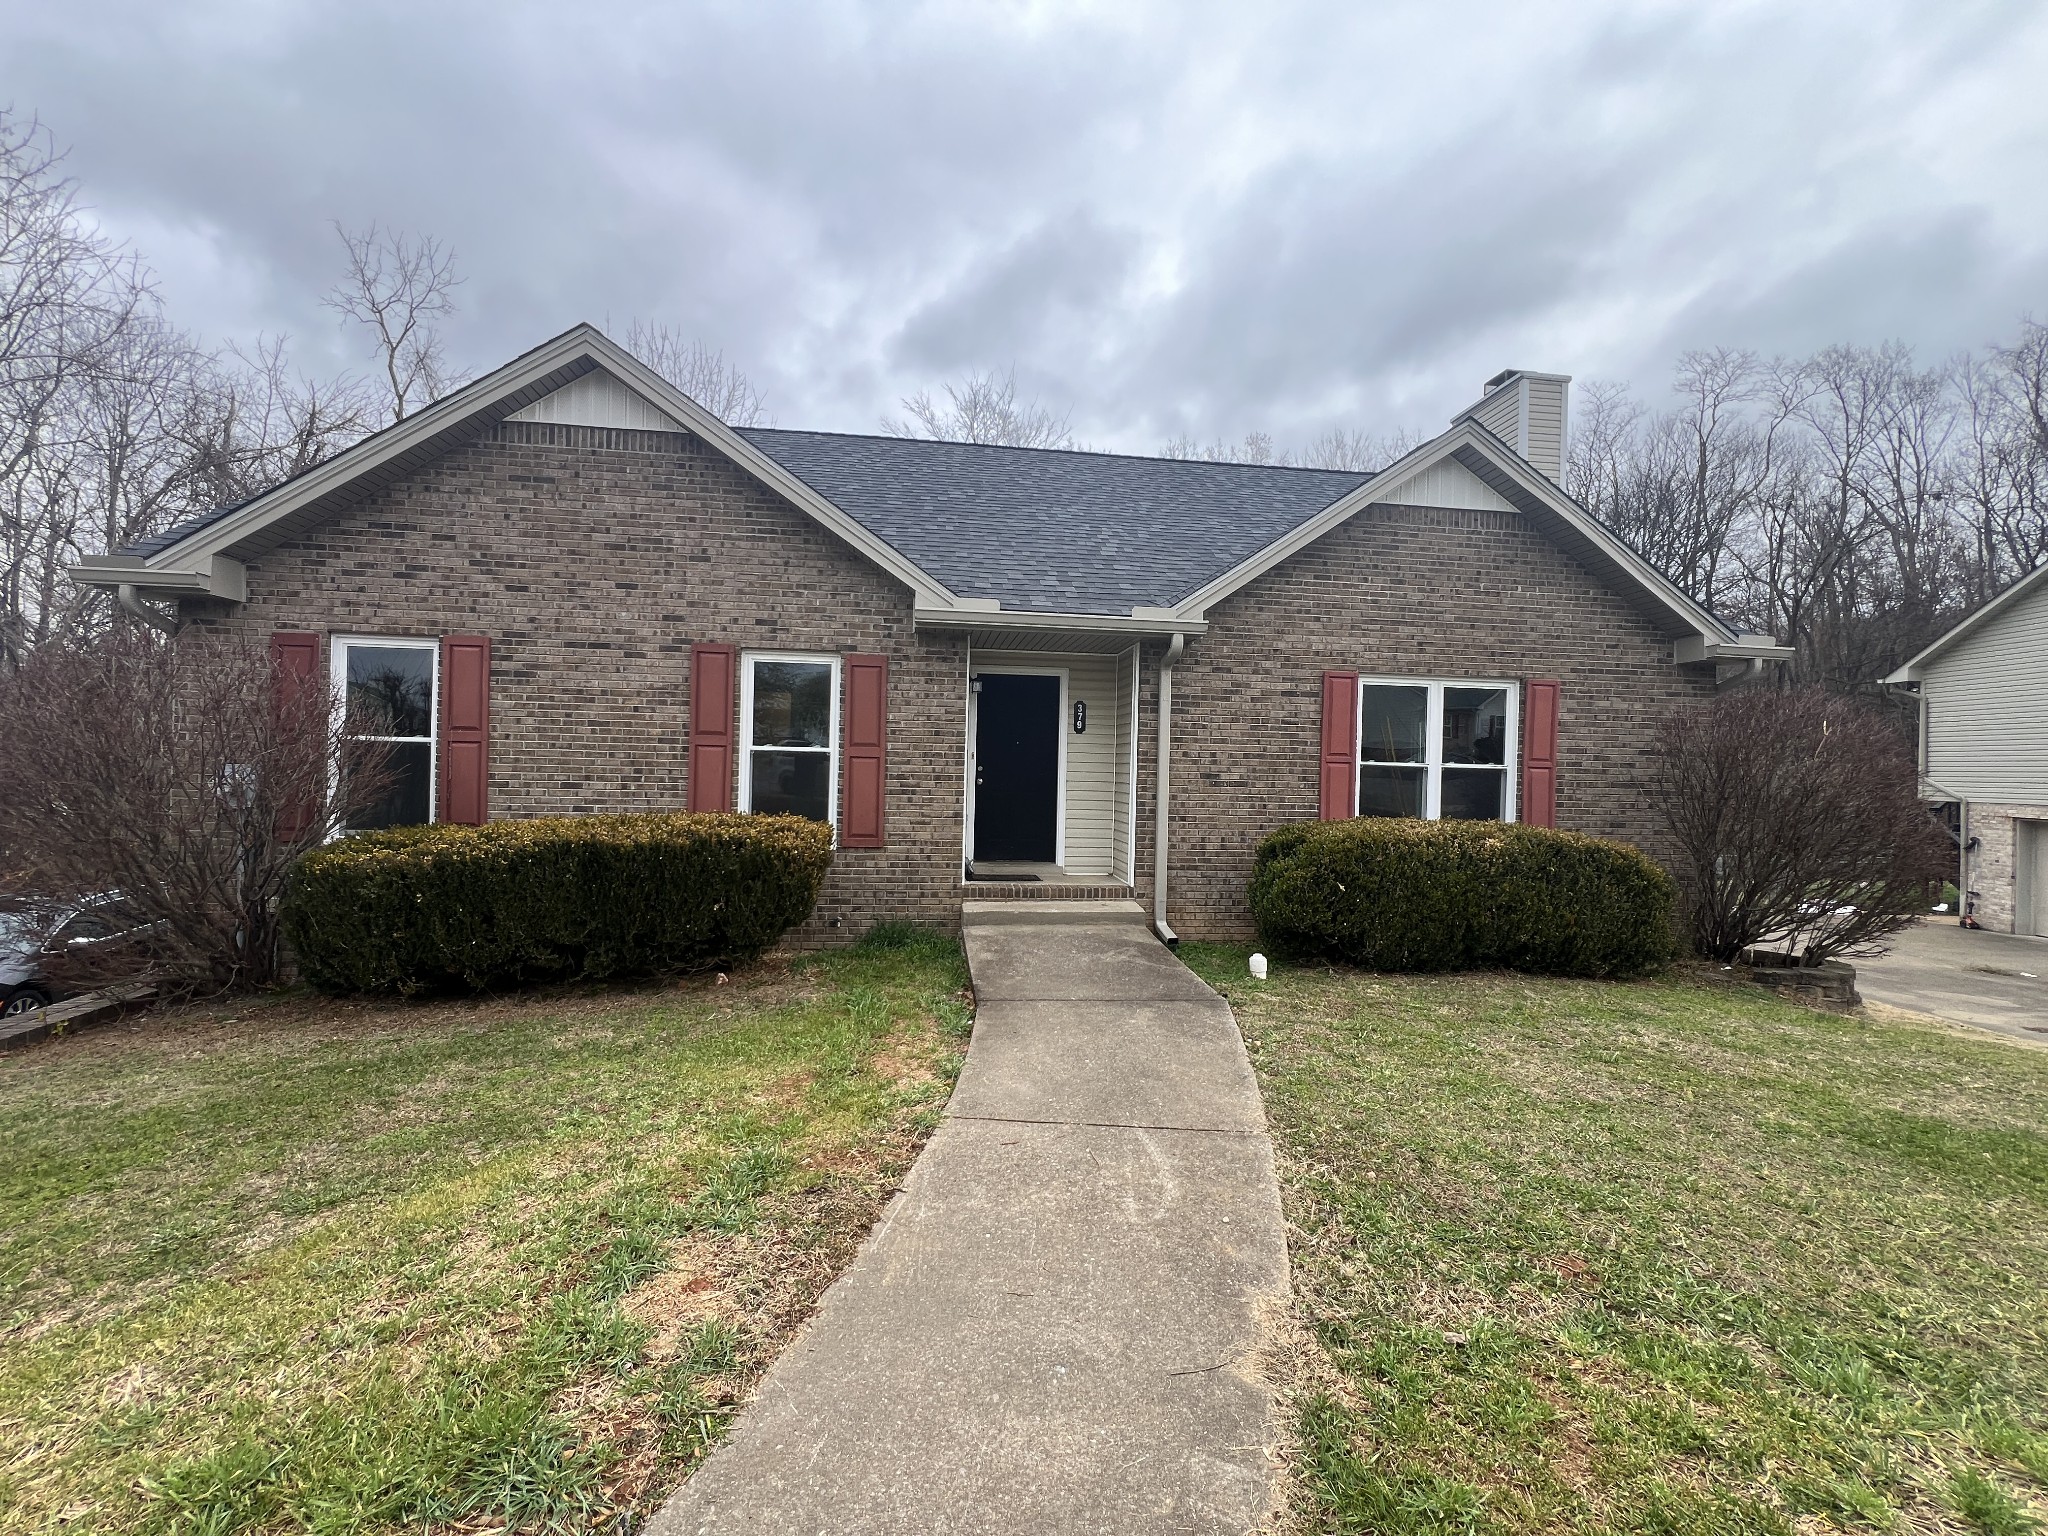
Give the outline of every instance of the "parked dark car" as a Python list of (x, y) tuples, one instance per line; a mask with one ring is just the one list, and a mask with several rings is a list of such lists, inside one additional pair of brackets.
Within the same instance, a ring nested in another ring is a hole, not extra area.
[(118, 897), (110, 895), (64, 906), (0, 909), (0, 1018), (34, 1012), (70, 994), (47, 973), (51, 955), (73, 946), (100, 946), (120, 943), (134, 936), (134, 925), (124, 919)]

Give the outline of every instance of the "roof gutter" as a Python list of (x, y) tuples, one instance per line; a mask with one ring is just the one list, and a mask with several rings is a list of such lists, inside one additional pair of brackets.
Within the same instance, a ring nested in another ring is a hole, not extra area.
[(1037, 630), (1080, 631), (1141, 637), (1199, 635), (1207, 632), (1207, 622), (1175, 617), (1163, 609), (1134, 608), (1130, 614), (1051, 613), (1025, 610), (1006, 610), (993, 603), (984, 606), (945, 608), (920, 605), (913, 609), (914, 628), (941, 630)]
[(182, 598), (206, 598), (235, 603), (247, 601), (246, 569), (240, 561), (217, 555), (204, 558), (201, 568), (178, 569), (152, 566), (142, 557), (122, 555), (86, 555), (67, 568), (67, 574), (80, 585), (144, 594), (158, 600), (173, 601)]
[(1765, 662), (1788, 662), (1797, 655), (1795, 647), (1778, 643), (1773, 636), (1762, 635), (1739, 635), (1733, 640), (1719, 640), (1701, 636), (1687, 636), (1674, 641), (1673, 662), (1680, 665), (1712, 661), (1745, 661), (1757, 663), (1750, 671), (1758, 671)]
[(1167, 921), (1168, 858), (1172, 693), (1174, 669), (1184, 650), (1185, 634), (1175, 631), (1161, 659), (1158, 711), (1157, 778), (1155, 801), (1154, 890), (1153, 925), (1160, 939), (1170, 947), (1177, 947), (1179, 938)]

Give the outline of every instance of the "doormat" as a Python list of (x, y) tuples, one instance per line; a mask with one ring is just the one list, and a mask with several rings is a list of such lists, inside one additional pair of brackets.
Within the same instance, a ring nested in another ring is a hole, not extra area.
[(968, 882), (1015, 884), (1020, 883), (1041, 883), (1043, 877), (1026, 873), (1003, 875), (988, 875), (977, 873), (970, 865), (967, 876)]

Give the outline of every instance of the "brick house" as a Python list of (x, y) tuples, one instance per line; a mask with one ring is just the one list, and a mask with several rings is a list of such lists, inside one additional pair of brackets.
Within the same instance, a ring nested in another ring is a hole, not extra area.
[(1145, 895), (1163, 932), (1222, 938), (1249, 932), (1245, 889), (1257, 841), (1288, 820), (1367, 814), (1516, 818), (1659, 846), (1644, 773), (1658, 717), (1780, 647), (1730, 630), (1644, 563), (1560, 491), (1567, 380), (1506, 372), (1444, 433), (1376, 474), (1222, 464), (725, 426), (589, 326), (577, 327), (288, 483), (74, 569), (151, 619), (238, 626), (265, 635), (287, 666), (377, 710), (402, 773), (381, 823), (668, 808), (794, 811), (834, 822), (840, 852), (806, 937), (819, 942), (886, 918), (955, 923), (962, 896)]

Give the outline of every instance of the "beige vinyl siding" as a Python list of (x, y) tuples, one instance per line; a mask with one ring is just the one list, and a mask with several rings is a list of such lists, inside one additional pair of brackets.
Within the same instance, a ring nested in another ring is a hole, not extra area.
[(1562, 381), (1530, 379), (1525, 382), (1528, 417), (1526, 442), (1522, 451), (1531, 464), (1552, 480), (1561, 484), (1565, 433), (1566, 386)]
[(1133, 878), (1132, 828), (1134, 755), (1131, 750), (1135, 726), (1138, 648), (1115, 658), (1115, 687), (1113, 803), (1116, 813), (1113, 819), (1111, 872), (1119, 881), (1130, 882)]
[(1521, 381), (1514, 381), (1500, 387), (1484, 400), (1479, 408), (1472, 413), (1472, 419), (1520, 452), (1520, 423)]
[(614, 375), (599, 369), (578, 378), (513, 414), (510, 420), (631, 430), (681, 431), (683, 426)]
[(1413, 476), (1391, 491), (1375, 500), (1390, 504), (1425, 507), (1510, 512), (1516, 511), (1512, 504), (1456, 461), (1447, 459)]
[(1926, 740), (1926, 776), (1942, 793), (1972, 800), (2048, 804), (2048, 584), (2042, 584), (1985, 621), (1927, 666), (1922, 685)]
[[(1066, 671), (1068, 679), (1066, 709), (1061, 723), (1066, 750), (1064, 870), (1070, 874), (1109, 876), (1114, 864), (1118, 803), (1117, 654), (975, 651), (975, 667), (999, 667), (1019, 671)], [(1087, 730), (1079, 735), (1073, 732), (1073, 705), (1078, 699), (1087, 703)]]

